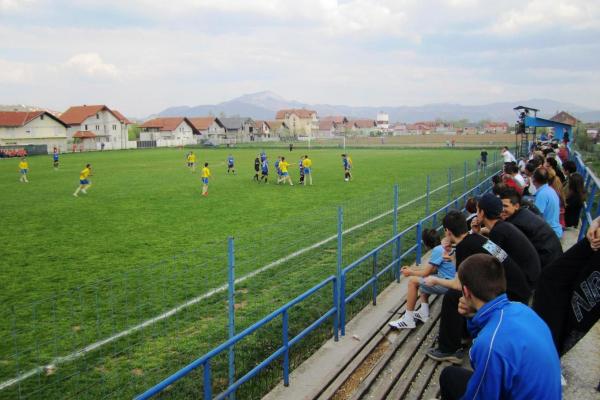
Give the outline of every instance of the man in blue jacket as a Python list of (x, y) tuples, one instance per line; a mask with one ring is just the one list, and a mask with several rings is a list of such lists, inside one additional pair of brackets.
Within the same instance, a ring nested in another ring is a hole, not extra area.
[(442, 399), (543, 399), (548, 400), (561, 399), (560, 363), (548, 326), (525, 304), (509, 301), (506, 295), (506, 282), (502, 265), (496, 258), (485, 254), (476, 254), (469, 257), (459, 266), (458, 275), (462, 288), (463, 295), (459, 304), (459, 312), (468, 318), (468, 328), (475, 340), (469, 353), (473, 372), (460, 367), (451, 366), (444, 369), (440, 377)]

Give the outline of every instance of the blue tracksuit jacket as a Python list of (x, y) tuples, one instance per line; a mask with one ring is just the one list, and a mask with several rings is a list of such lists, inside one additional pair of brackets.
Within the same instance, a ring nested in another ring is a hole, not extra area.
[(498, 399), (545, 399), (550, 400), (561, 399), (560, 364), (558, 356), (549, 328), (533, 310), (523, 304), (509, 301), (505, 293), (484, 305), (468, 322), (468, 327), (474, 340), (469, 356), (474, 370), (463, 399), (483, 399), (487, 400)]

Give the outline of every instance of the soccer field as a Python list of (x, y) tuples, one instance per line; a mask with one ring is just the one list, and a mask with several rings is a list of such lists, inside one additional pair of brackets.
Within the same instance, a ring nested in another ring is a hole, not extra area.
[[(447, 183), (448, 167), (455, 177), (462, 177), (465, 160), (469, 172), (473, 171), (479, 151), (451, 149), (428, 150), (358, 149), (349, 151), (354, 163), (352, 182), (344, 182), (340, 150), (322, 149), (302, 150), (266, 149), (271, 165), (269, 184), (253, 182), (253, 162), (258, 149), (195, 149), (200, 165), (207, 161), (212, 172), (208, 198), (201, 197), (200, 167), (193, 174), (185, 165), (186, 150), (163, 149), (67, 154), (61, 155), (60, 168), (54, 171), (51, 156), (30, 156), (29, 184), (18, 183), (17, 159), (0, 160), (0, 202), (3, 211), (2, 250), (0, 273), (5, 318), (0, 329), (5, 340), (0, 349), (0, 376), (3, 381), (117, 333), (226, 282), (227, 236), (236, 237), (236, 276), (241, 276), (336, 233), (336, 206), (348, 204), (347, 226), (353, 226), (392, 208), (392, 188), (398, 183), (401, 203), (424, 193), (427, 174), (432, 176), (431, 188)], [(210, 328), (211, 323), (223, 323), (223, 294), (213, 296), (195, 316), (207, 324), (193, 328), (187, 325), (194, 311), (186, 310), (187, 316), (134, 332), (125, 343), (110, 342), (111, 349), (91, 352), (83, 358), (90, 376), (74, 372), (83, 369), (67, 365), (23, 381), (23, 391), (39, 398), (66, 390), (72, 397), (91, 384), (99, 386), (93, 397), (105, 395), (129, 380), (138, 380), (133, 390), (121, 393), (129, 395), (165, 376), (215, 343), (205, 342), (200, 347), (192, 338), (212, 331), (215, 341), (226, 335), (226, 325)], [(258, 304), (240, 324), (247, 325), (335, 271), (335, 243), (330, 243), (310, 257), (304, 255), (279, 272), (270, 272), (240, 287), (240, 315), (247, 303)], [(345, 255), (345, 264), (390, 235), (389, 218), (384, 229), (355, 234), (356, 247)], [(294, 186), (275, 184), (274, 160), (279, 154), (288, 158)], [(298, 158), (307, 153), (313, 161), (313, 186), (298, 186)], [(87, 162), (93, 165), (92, 185), (87, 195), (71, 196), (78, 184), (78, 174)], [(182, 343), (189, 353), (181, 356), (180, 346), (167, 355), (154, 349), (164, 349), (171, 335), (190, 334)], [(227, 175), (225, 159), (230, 152), (236, 159), (236, 175)], [(401, 221), (413, 224), (417, 208), (402, 210)], [(0, 398), (14, 397), (17, 384), (0, 391)], [(291, 286), (277, 285), (284, 274)], [(452, 189), (452, 196), (461, 192), (462, 184)], [(437, 203), (445, 203), (445, 191)], [(163, 368), (167, 358), (171, 369)], [(41, 389), (50, 384), (52, 391)], [(135, 351), (125, 352), (135, 344)]]

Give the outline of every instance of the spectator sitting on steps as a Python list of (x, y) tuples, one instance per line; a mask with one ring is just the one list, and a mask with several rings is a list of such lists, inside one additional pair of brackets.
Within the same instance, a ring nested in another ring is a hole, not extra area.
[[(429, 318), (429, 296), (432, 294), (444, 294), (448, 291), (447, 287), (440, 285), (428, 286), (424, 284), (424, 277), (434, 274), (440, 279), (453, 279), (455, 275), (455, 267), (453, 263), (448, 260), (448, 256), (451, 251), (451, 244), (446, 237), (441, 245), (439, 235), (435, 229), (425, 229), (422, 235), (422, 239), (426, 246), (432, 250), (428, 265), (422, 269), (418, 269), (407, 267), (402, 267), (402, 273), (405, 277), (409, 277), (406, 310), (402, 318), (388, 323), (394, 329), (412, 329), (416, 327), (415, 319), (423, 322), (427, 322)], [(419, 290), (421, 302), (420, 308), (415, 310), (417, 297)]]

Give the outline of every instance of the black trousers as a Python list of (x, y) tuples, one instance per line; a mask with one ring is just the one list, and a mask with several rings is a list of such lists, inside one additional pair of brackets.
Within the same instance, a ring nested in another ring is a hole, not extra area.
[(600, 250), (596, 251), (592, 250), (587, 239), (583, 239), (568, 250), (555, 261), (543, 269), (537, 285), (533, 304), (533, 308), (549, 327), (558, 352), (562, 356), (584, 336), (600, 317)]
[(443, 298), (439, 330), (438, 342), (438, 346), (441, 351), (448, 352), (454, 352), (461, 348), (461, 339), (464, 335), (465, 327), (465, 318), (458, 313), (458, 306), (459, 300), (462, 295), (461, 291), (453, 290), (452, 289), (447, 291)]
[(464, 368), (455, 366), (449, 366), (443, 369), (440, 378), (440, 387), (442, 400), (456, 400), (461, 399), (464, 394), (465, 394), (468, 382), (473, 373), (473, 372)]

